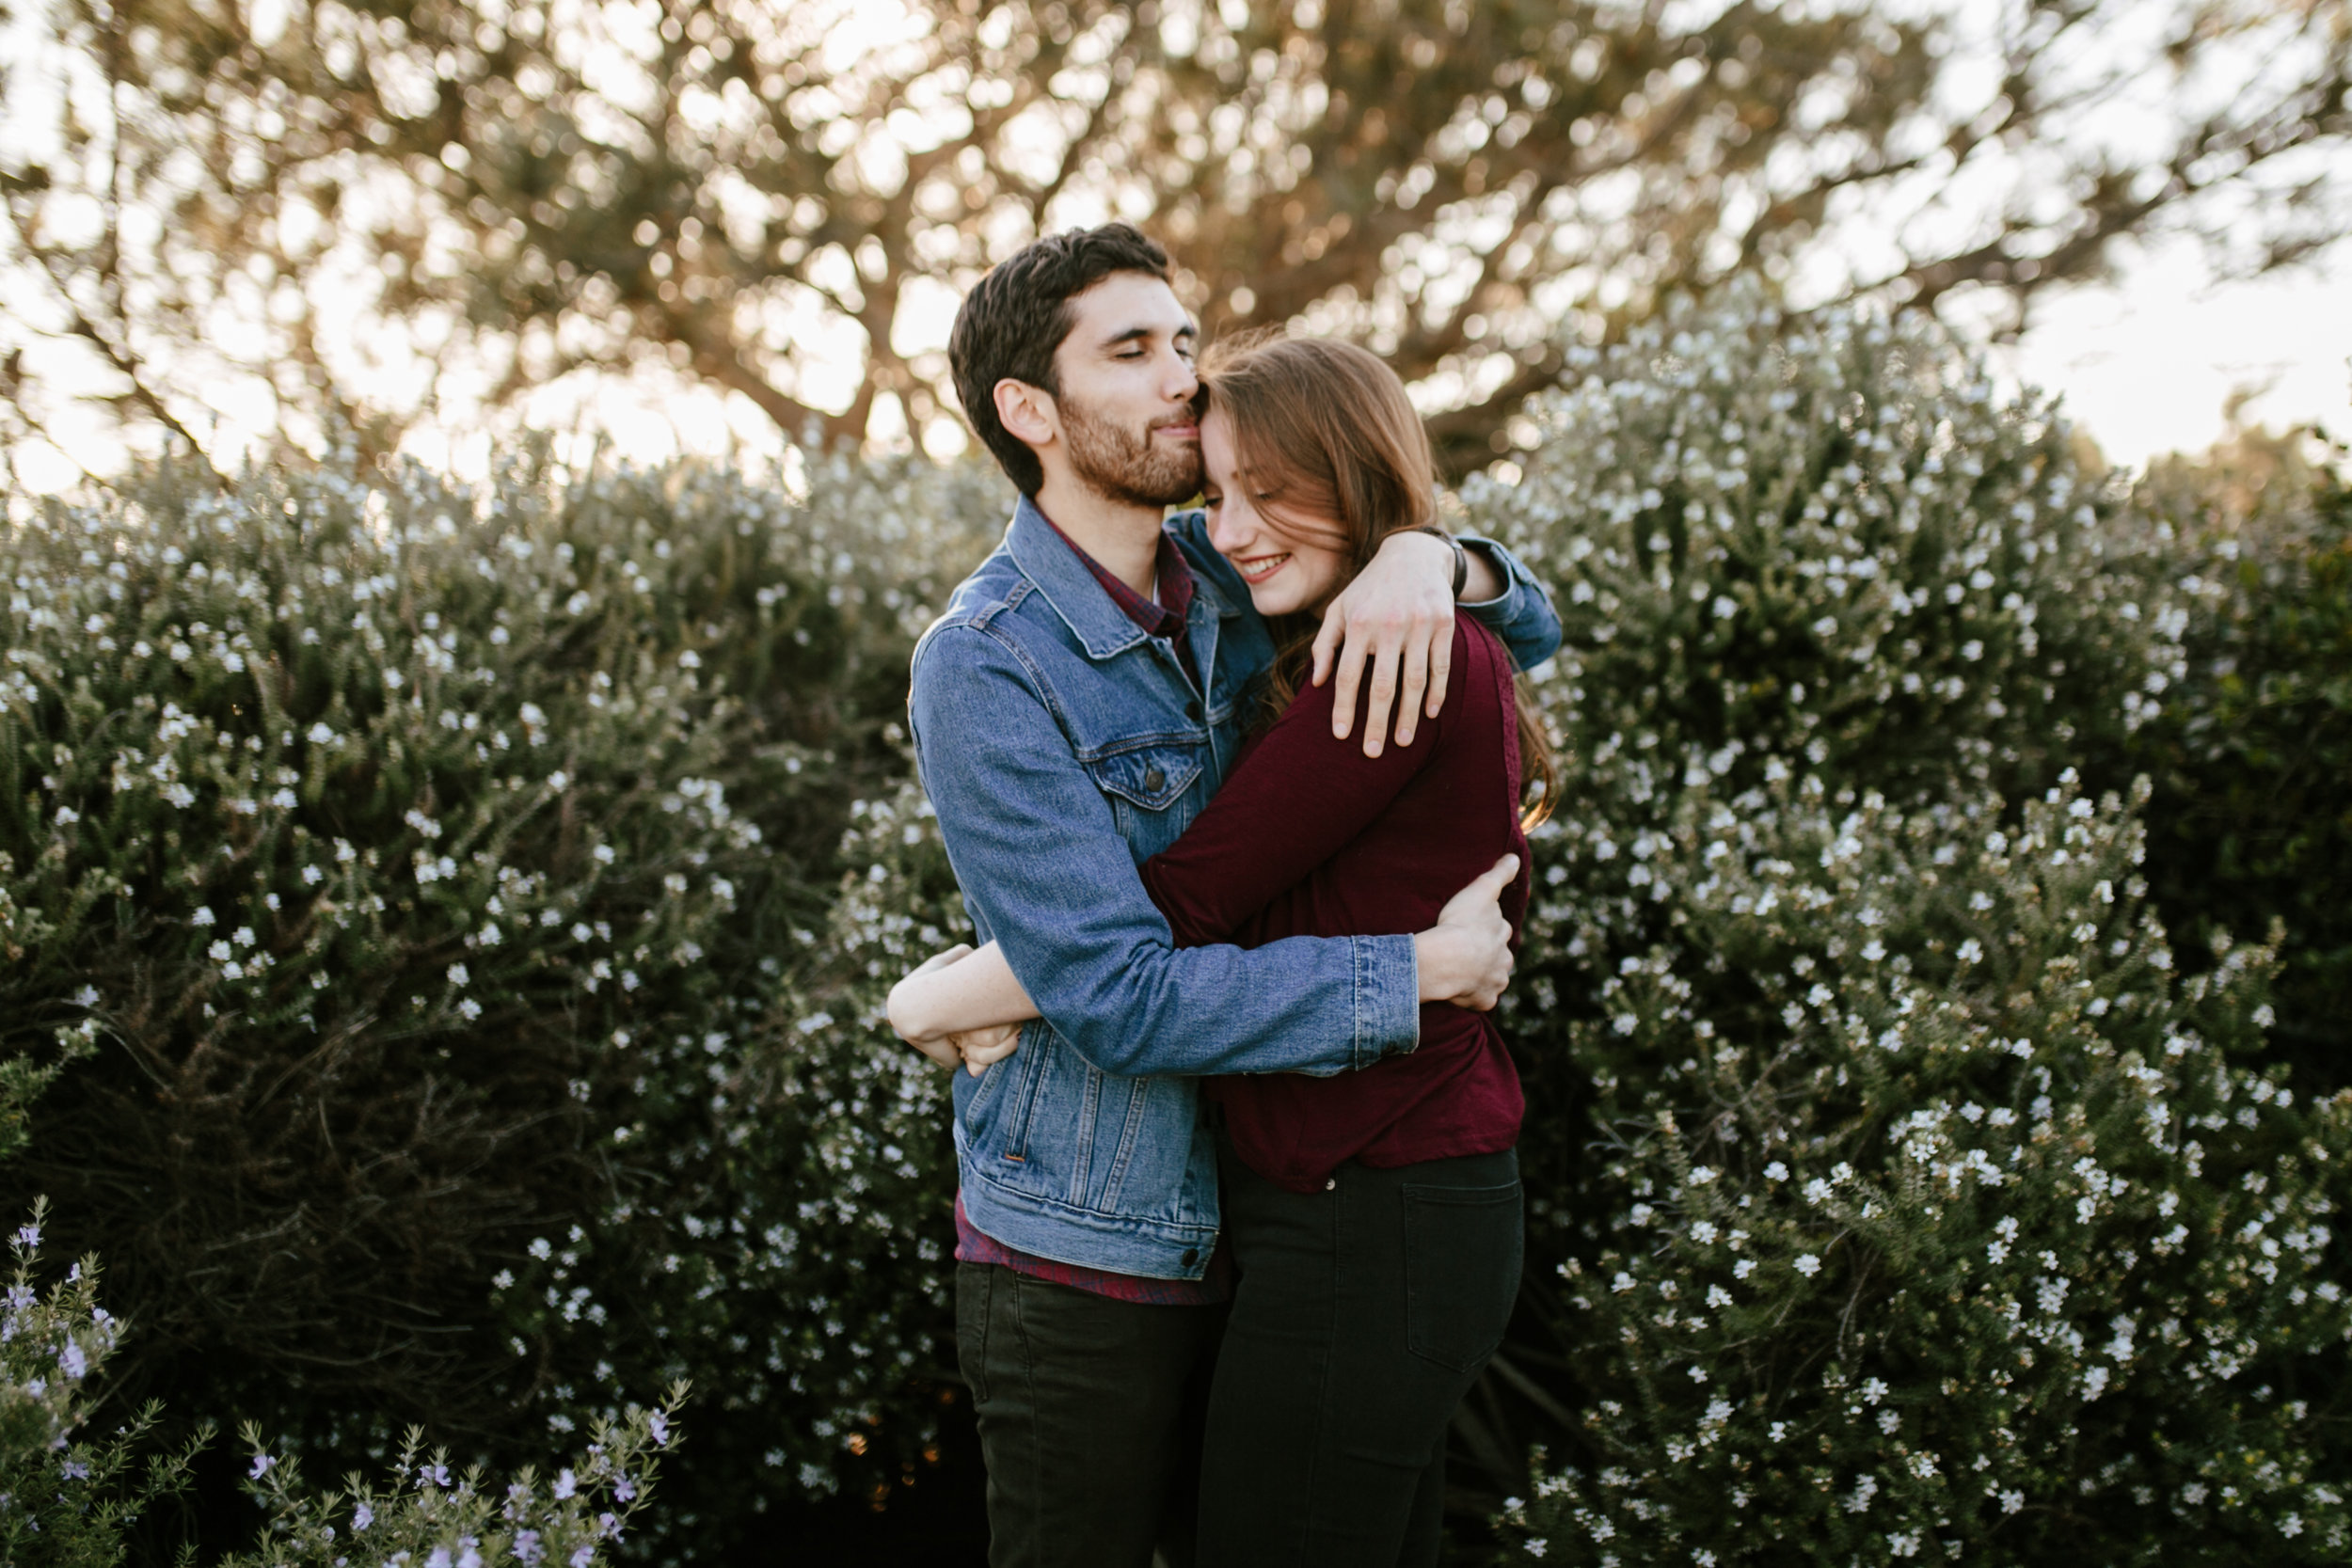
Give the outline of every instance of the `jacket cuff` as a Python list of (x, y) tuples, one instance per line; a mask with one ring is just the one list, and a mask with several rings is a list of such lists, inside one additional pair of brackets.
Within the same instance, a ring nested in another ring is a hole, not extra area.
[(1355, 1009), (1354, 1067), (1359, 1070), (1387, 1055), (1411, 1053), (1419, 1043), (1420, 1011), (1418, 971), (1411, 936), (1350, 937), (1355, 974)]

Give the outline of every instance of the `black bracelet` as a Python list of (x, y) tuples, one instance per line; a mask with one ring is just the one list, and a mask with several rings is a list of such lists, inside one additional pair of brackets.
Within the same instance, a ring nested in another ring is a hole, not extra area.
[(1468, 577), (1468, 560), (1466, 548), (1445, 528), (1433, 524), (1419, 527), (1411, 531), (1434, 535), (1448, 544), (1454, 554), (1453, 597), (1458, 602), (1466, 587)]

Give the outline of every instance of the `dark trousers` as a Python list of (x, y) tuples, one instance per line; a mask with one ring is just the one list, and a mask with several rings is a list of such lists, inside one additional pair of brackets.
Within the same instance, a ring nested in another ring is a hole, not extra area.
[(1169, 1568), (1189, 1568), (1201, 1422), (1226, 1307), (1165, 1307), (1116, 1301), (987, 1264), (959, 1263), (956, 1275), (959, 1361), (972, 1392), (986, 1468), (991, 1568), (1151, 1568), (1156, 1544)]
[(1501, 1340), (1517, 1296), (1523, 1259), (1522, 1197), (1513, 1151), (1439, 1160), (1388, 1170), (1343, 1164), (1327, 1190), (1301, 1196), (1271, 1184), (1224, 1149), (1220, 1163), (1221, 1209), (1241, 1276), (1214, 1372), (1202, 1464), (1199, 1559), (1202, 1568), (1427, 1568), (1441, 1552), (1445, 1433), (1454, 1409)]

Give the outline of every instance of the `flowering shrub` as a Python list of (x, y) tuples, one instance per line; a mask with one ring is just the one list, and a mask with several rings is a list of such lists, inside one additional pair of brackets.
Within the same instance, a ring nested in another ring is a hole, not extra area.
[(2121, 799), (2087, 800), (2068, 761), (2121, 755), (2185, 675), (2185, 596), (2145, 555), (2156, 536), (2075, 466), (2066, 431), (2032, 398), (2008, 402), (1929, 327), (1847, 316), (1785, 324), (1750, 300), (1640, 333), (1540, 413), (1554, 432), (1517, 485), (1472, 485), (1467, 507), (1558, 575), (1568, 639), (1546, 689), (1572, 766), (1559, 814), (1535, 840), (1540, 893), (1508, 1018), (1530, 1089), (1531, 1269), (1520, 1323), (1462, 1426), (1478, 1453), (1549, 1440), (1509, 1532), (1527, 1556), (1627, 1562), (2097, 1552), (2339, 1549), (2330, 1406), (2345, 1323), (2325, 1216), (2343, 1196), (2348, 1108), (2308, 1109), (2258, 1071), (2267, 957), (2240, 946), (2212, 975), (2180, 983), (2139, 879), (2140, 830)]
[(545, 1481), (527, 1466), (502, 1488), (491, 1483), (478, 1466), (453, 1477), (446, 1450), (424, 1451), (420, 1432), (407, 1433), (385, 1486), (372, 1486), (355, 1472), (342, 1491), (315, 1494), (301, 1488), (298, 1459), (275, 1455), (249, 1423), (241, 1435), (252, 1457), (246, 1488), (271, 1515), (261, 1548), (227, 1559), (228, 1568), (344, 1568), (355, 1553), (400, 1568), (484, 1568), (485, 1563), (580, 1568), (610, 1560), (654, 1491), (657, 1453), (671, 1441), (671, 1420), (685, 1393), (677, 1387), (659, 1408), (631, 1410), (615, 1421), (598, 1421), (583, 1454)]
[(2253, 936), (2282, 921), (2273, 1043), (2308, 1084), (2332, 1090), (2349, 1084), (2344, 999), (2352, 989), (2352, 814), (2342, 783), (2352, 771), (2352, 490), (2341, 448), (2312, 453), (2300, 434), (2279, 438), (2246, 434), (2201, 462), (2172, 458), (2154, 466), (2137, 500), (2166, 548), (2149, 555), (2194, 608), (2185, 642), (2188, 676), (2167, 693), (2160, 718), (2132, 739), (2130, 760), (2153, 773), (2156, 788), (2149, 808), (2155, 898), (2185, 935), (2233, 929)]
[[(26, 1100), (74, 1053), (95, 1057), (47, 1090), (8, 1182), (57, 1196), (61, 1229), (118, 1260), (146, 1335), (122, 1354), (130, 1384), (170, 1390), (176, 1410), (242, 1409), (346, 1459), (383, 1449), (402, 1421), (515, 1453), (687, 1376), (744, 1415), (696, 1477), (733, 1496), (828, 1486), (888, 1401), (915, 1412), (898, 1458), (923, 1448), (938, 1406), (904, 1377), (944, 1320), (932, 1297), (898, 1293), (853, 1319), (894, 1347), (879, 1365), (803, 1375), (833, 1350), (824, 1302), (853, 1303), (866, 1259), (834, 1240), (902, 1228), (902, 1210), (863, 1206), (807, 1136), (832, 1102), (787, 1103), (808, 1071), (795, 988), (818, 967), (851, 800), (898, 788), (905, 657), (936, 593), (983, 550), (998, 502), (971, 470), (808, 457), (785, 490), (691, 467), (572, 483), (525, 462), (472, 493), (409, 470), (389, 483), (329, 467), (215, 494), (169, 472), (82, 508), (56, 507), (1, 536), (0, 697), (0, 1101)], [(935, 1171), (928, 1148), (895, 1163)]]
[(159, 1503), (185, 1492), (189, 1483), (187, 1460), (210, 1433), (201, 1432), (183, 1452), (145, 1452), (158, 1415), (152, 1406), (135, 1415), (110, 1436), (93, 1443), (78, 1435), (87, 1387), (122, 1337), (122, 1323), (98, 1305), (95, 1260), (78, 1261), (43, 1294), (33, 1283), (40, 1256), (44, 1211), (37, 1204), (30, 1220), (8, 1240), (15, 1265), (0, 1312), (0, 1560), (13, 1564), (110, 1565), (123, 1557), (123, 1534)]
[[(1613, 1152), (1598, 1256), (1567, 1259), (1562, 1318), (1590, 1400), (1580, 1440), (1513, 1515), (1528, 1555), (1591, 1561), (2050, 1559), (2087, 1549), (2104, 1560), (2341, 1560), (2347, 1541), (2339, 1424), (2352, 1308), (2333, 1276), (2329, 1224), (2352, 1177), (2352, 1099), (2308, 1106), (2259, 1064), (2266, 952), (2233, 947), (2214, 971), (2183, 983), (2142, 896), (2140, 831), (2112, 796), (2099, 807), (2066, 786), (2010, 819), (1991, 800), (1905, 813), (1804, 775), (1722, 801), (1687, 798), (1653, 860), (1686, 919), (1672, 942), (1628, 960), (1600, 989), (1612, 1017), (1574, 1024), (1587, 1060), (1638, 1051), (1659, 1064), (1656, 1112)], [(1744, 979), (1745, 1000), (1726, 996), (1724, 972)]]

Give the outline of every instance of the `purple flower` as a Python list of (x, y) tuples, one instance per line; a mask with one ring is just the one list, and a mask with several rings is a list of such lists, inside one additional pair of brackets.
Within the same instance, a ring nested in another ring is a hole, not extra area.
[(450, 1484), (446, 1465), (436, 1464), (419, 1466), (419, 1490), (422, 1489), (428, 1484), (445, 1488)]
[(373, 1524), (374, 1518), (372, 1509), (366, 1501), (362, 1500), (357, 1504), (354, 1512), (351, 1528), (355, 1533), (363, 1532)]
[(512, 1544), (512, 1555), (529, 1568), (540, 1562), (544, 1556), (539, 1533), (534, 1530), (525, 1529), (516, 1531)]
[(575, 1550), (567, 1560), (567, 1568), (589, 1568), (595, 1560), (595, 1549), (593, 1544), (582, 1544)]
[(577, 1493), (577, 1481), (573, 1471), (568, 1468), (562, 1469), (552, 1487), (552, 1497), (558, 1500), (569, 1499)]
[(87, 1373), (87, 1357), (78, 1343), (69, 1338), (65, 1342), (58, 1354), (58, 1367), (67, 1378), (79, 1379)]
[(648, 1431), (656, 1446), (665, 1446), (668, 1434), (668, 1424), (665, 1413), (656, 1410), (649, 1418)]
[(248, 1480), (258, 1480), (273, 1466), (274, 1461), (272, 1457), (266, 1454), (256, 1454), (248, 1474)]
[(40, 1246), (41, 1233), (39, 1225), (28, 1224), (20, 1227), (14, 1234), (12, 1240), (18, 1245), (28, 1249)]

